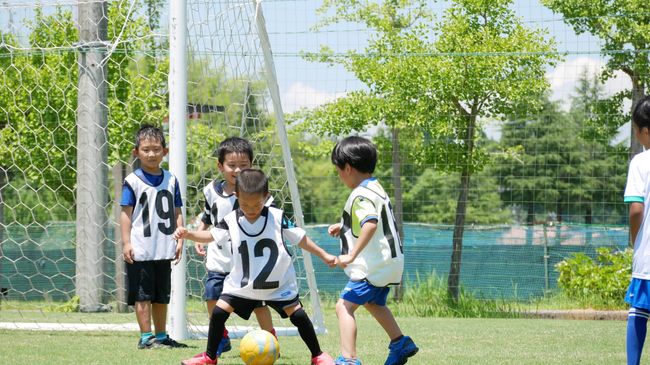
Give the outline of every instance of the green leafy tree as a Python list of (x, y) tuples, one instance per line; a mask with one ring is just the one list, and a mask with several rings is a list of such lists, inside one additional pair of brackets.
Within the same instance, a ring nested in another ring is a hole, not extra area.
[(570, 112), (563, 111), (559, 102), (550, 101), (548, 95), (544, 96), (542, 109), (534, 116), (525, 111), (518, 111), (503, 125), (501, 143), (504, 148), (519, 152), (496, 167), (495, 174), (500, 177), (503, 201), (515, 208), (520, 208), (525, 212), (527, 225), (535, 223), (535, 215), (541, 213), (546, 218), (548, 212), (555, 212), (558, 221), (583, 222), (589, 224), (594, 223), (594, 215), (602, 223), (615, 223), (620, 221), (620, 189), (624, 185), (626, 158), (618, 146), (611, 146), (611, 139), (599, 140), (594, 138), (586, 124), (601, 94), (600, 84), (583, 74), (572, 98)]
[(310, 60), (340, 65), (357, 76), (366, 86), (367, 90), (355, 91), (335, 101), (318, 108), (305, 117), (310, 127), (308, 132), (323, 136), (348, 134), (354, 131), (362, 132), (372, 125), (385, 127), (389, 134), (391, 157), (392, 178), (391, 183), (394, 193), (395, 215), (400, 233), (403, 237), (402, 220), (402, 159), (410, 154), (409, 150), (417, 149), (418, 132), (408, 128), (416, 119), (427, 118), (422, 113), (423, 109), (414, 109), (419, 95), (412, 91), (410, 84), (417, 82), (418, 60), (409, 54), (424, 51), (427, 28), (426, 22), (431, 20), (431, 15), (423, 0), (389, 1), (374, 3), (366, 3), (350, 0), (326, 0), (318, 11), (322, 14), (326, 14), (333, 9), (334, 14), (325, 18), (316, 28), (340, 22), (353, 22), (360, 23), (375, 33), (363, 51), (351, 50), (344, 57), (334, 54), (330, 48), (323, 46), (319, 55), (310, 54), (306, 56)]
[(512, 0), (459, 0), (453, 2), (443, 15), (442, 20), (434, 27), (439, 36), (432, 44), (431, 52), (435, 57), (427, 59), (423, 82), (418, 83), (426, 87), (419, 94), (428, 96), (438, 113), (437, 117), (421, 124), (432, 136), (427, 156), (445, 171), (460, 173), (459, 193), (455, 211), (452, 257), (448, 280), (448, 291), (452, 299), (458, 300), (463, 236), (471, 176), (482, 169), (488, 162), (486, 151), (480, 147), (479, 118), (503, 119), (519, 106), (524, 105), (530, 110), (536, 109), (538, 96), (549, 87), (544, 77), (546, 66), (555, 64), (554, 43), (545, 38), (545, 31), (527, 29), (511, 8)]
[[(28, 208), (49, 210), (50, 206), (74, 206), (74, 189), (76, 181), (76, 154), (77, 64), (77, 55), (72, 45), (79, 39), (72, 12), (58, 7), (53, 14), (45, 15), (40, 8), (35, 8), (35, 17), (26, 23), (29, 45), (20, 45), (13, 35), (2, 35), (6, 45), (1, 49), (4, 54), (0, 63), (0, 79), (4, 86), (0, 92), (2, 128), (0, 135), (0, 157), (8, 176), (20, 174), (27, 186), (50, 190), (54, 193), (43, 195), (57, 198), (55, 202), (46, 201)], [(130, 161), (134, 133), (141, 123), (161, 124), (166, 108), (165, 90), (167, 82), (167, 61), (152, 57), (142, 52), (144, 40), (152, 34), (143, 17), (127, 17), (130, 4), (111, 3), (108, 7), (109, 26), (108, 31), (110, 39), (120, 40), (107, 58), (108, 66), (107, 80), (109, 112), (108, 136), (109, 144), (109, 163)], [(33, 222), (32, 218), (44, 216), (20, 216), (23, 223)], [(11, 194), (27, 194), (29, 189), (12, 189)], [(20, 48), (28, 48), (33, 51), (21, 51)]]
[(428, 162), (441, 171), (460, 174), (460, 184), (455, 213), (453, 249), (448, 285), (450, 297), (458, 300), (463, 236), (471, 176), (489, 162), (487, 153), (480, 147), (479, 118), (501, 119), (516, 106), (525, 104), (531, 109), (535, 109), (536, 97), (549, 87), (544, 77), (546, 67), (555, 61), (553, 42), (546, 40), (544, 31), (527, 29), (510, 8), (512, 1), (464, 0), (452, 1), (440, 20), (432, 25), (424, 21), (432, 18), (424, 1), (386, 1), (378, 3), (361, 3), (350, 0), (331, 0), (324, 3), (323, 9), (335, 8), (335, 15), (324, 22), (336, 21), (361, 22), (374, 31), (363, 54), (352, 50), (342, 58), (325, 48), (315, 60), (341, 64), (356, 75), (366, 85), (368, 90), (354, 92), (317, 110), (310, 120), (317, 121), (316, 132), (325, 131), (334, 135), (354, 130), (362, 130), (369, 124), (385, 125), (402, 139), (408, 140), (412, 149), (406, 152), (422, 162)]
[[(574, 202), (584, 216), (584, 223), (590, 224), (596, 221), (603, 223), (621, 223), (625, 221), (625, 207), (621, 199), (621, 190), (625, 184), (627, 172), (627, 148), (620, 143), (614, 144), (619, 129), (612, 128), (612, 124), (604, 122), (605, 119), (618, 119), (625, 114), (618, 111), (613, 111), (613, 107), (620, 105), (620, 101), (614, 101), (610, 98), (605, 97), (602, 82), (596, 77), (590, 77), (586, 70), (581, 74), (572, 97), (569, 116), (581, 130), (576, 136), (586, 142), (582, 149), (573, 153), (586, 153), (584, 165), (579, 167), (583, 176), (577, 187), (572, 187), (571, 191), (575, 193)], [(624, 122), (618, 122), (613, 125), (620, 125)]]
[[(604, 0), (544, 0), (540, 2), (555, 12), (562, 14), (566, 23), (572, 26), (577, 34), (589, 33), (603, 40), (602, 53), (608, 57), (606, 67), (602, 74), (602, 78), (606, 80), (613, 77), (615, 71), (620, 70), (630, 77), (632, 87), (630, 91), (613, 99), (620, 101), (624, 95), (632, 98), (632, 109), (644, 95), (650, 81), (650, 59), (647, 51), (650, 45), (650, 15), (647, 2), (642, 0), (616, 1)], [(630, 157), (641, 151), (642, 147), (631, 132), (630, 149)], [(618, 128), (625, 122), (625, 118), (610, 118), (601, 120), (612, 128)], [(614, 109), (620, 109), (620, 102)]]

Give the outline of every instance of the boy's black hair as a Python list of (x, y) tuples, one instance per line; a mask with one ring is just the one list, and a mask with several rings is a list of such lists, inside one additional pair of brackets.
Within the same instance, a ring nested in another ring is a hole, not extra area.
[(234, 153), (247, 154), (252, 164), (253, 158), (253, 150), (252, 146), (248, 140), (238, 137), (229, 137), (222, 141), (215, 152), (216, 157), (217, 156), (219, 163), (223, 164), (224, 161), (227, 154)]
[(632, 116), (632, 120), (637, 126), (640, 131), (643, 128), (650, 128), (650, 96), (646, 96), (638, 101), (638, 102), (634, 109)]
[(377, 160), (377, 150), (374, 144), (369, 140), (365, 138), (356, 136), (349, 136), (338, 142), (332, 151), (331, 158), (332, 163), (341, 169), (344, 169), (346, 163), (360, 172), (367, 173), (372, 173), (374, 172)]
[(160, 141), (163, 148), (166, 148), (166, 144), (164, 135), (161, 129), (152, 125), (145, 124), (140, 127), (136, 134), (135, 139), (135, 149), (138, 149), (140, 145), (140, 141), (147, 139), (151, 139)]
[(263, 194), (268, 194), (268, 179), (265, 174), (261, 170), (257, 169), (243, 169), (238, 175), (236, 179), (235, 187), (235, 191), (238, 193), (244, 192), (242, 193), (254, 194), (258, 193)]

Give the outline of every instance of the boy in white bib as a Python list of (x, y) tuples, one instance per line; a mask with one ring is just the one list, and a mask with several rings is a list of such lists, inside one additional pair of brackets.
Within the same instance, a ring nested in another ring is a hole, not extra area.
[(277, 311), (281, 317), (288, 318), (297, 328), (300, 336), (311, 351), (311, 365), (334, 365), (333, 359), (321, 349), (312, 323), (300, 304), (297, 281), (290, 252), (285, 245), (285, 240), (321, 258), (329, 267), (336, 266), (336, 257), (327, 253), (307, 237), (304, 230), (298, 227), (290, 228), (282, 210), (264, 205), (268, 197), (268, 180), (261, 170), (248, 169), (240, 172), (236, 180), (236, 193), (240, 207), (227, 215), (209, 231), (190, 231), (180, 226), (173, 235), (178, 239), (187, 239), (199, 242), (214, 242), (232, 253), (232, 268), (224, 283), (223, 291), (211, 315), (206, 351), (182, 362), (185, 365), (217, 364), (217, 351), (227, 319), (233, 311), (244, 319), (248, 319), (255, 308), (265, 304)]
[(354, 313), (362, 305), (379, 323), (390, 338), (389, 353), (384, 365), (401, 365), (406, 363), (418, 350), (411, 338), (402, 334), (401, 330), (386, 303), (390, 285), (400, 284), (404, 262), (403, 247), (397, 230), (390, 200), (380, 183), (372, 176), (377, 160), (377, 152), (375, 146), (365, 138), (353, 136), (344, 139), (335, 145), (331, 155), (331, 161), (336, 167), (340, 179), (352, 191), (345, 205), (341, 222), (330, 226), (328, 230), (329, 235), (341, 237), (341, 254), (338, 258), (338, 264), (350, 278), (336, 305), (336, 311), (339, 323), (341, 354), (336, 360), (336, 365), (362, 365), (356, 354), (356, 339), (357, 329)]
[[(181, 212), (182, 201), (177, 179), (170, 172), (159, 168), (163, 158), (168, 152), (162, 131), (156, 127), (144, 125), (137, 132), (133, 155), (140, 160), (141, 168), (136, 170), (125, 178), (122, 189), (120, 222), (123, 247), (123, 258), (126, 263), (128, 283), (128, 305), (134, 305), (137, 320), (140, 330), (140, 339), (137, 346), (140, 350), (158, 347), (178, 348), (187, 346), (177, 342), (168, 336), (166, 330), (166, 317), (171, 291), (171, 262), (178, 263), (182, 253), (183, 240), (176, 241), (172, 236), (177, 226), (182, 225), (183, 219)], [(152, 333), (152, 318), (156, 333)]]
[[(223, 179), (215, 179), (205, 186), (203, 190), (205, 201), (205, 207), (198, 230), (202, 231), (207, 230), (223, 219), (226, 215), (239, 207), (239, 203), (235, 194), (235, 183), (237, 175), (243, 170), (251, 168), (253, 159), (253, 149), (251, 144), (245, 139), (237, 137), (228, 137), (219, 144), (216, 153), (218, 161), (217, 166), (222, 175)], [(224, 281), (230, 272), (232, 264), (232, 254), (227, 250), (223, 250), (221, 246), (215, 243), (207, 244), (195, 241), (195, 249), (198, 254), (206, 257), (206, 265), (207, 273), (204, 285), (204, 298), (206, 302), (208, 316), (210, 316), (223, 289)], [(275, 335), (271, 314), (267, 306), (261, 306), (253, 310), (261, 328)], [(225, 328), (223, 337), (217, 351), (217, 355), (230, 350), (231, 346), (228, 332)], [(269, 195), (265, 205), (272, 205), (273, 198)]]

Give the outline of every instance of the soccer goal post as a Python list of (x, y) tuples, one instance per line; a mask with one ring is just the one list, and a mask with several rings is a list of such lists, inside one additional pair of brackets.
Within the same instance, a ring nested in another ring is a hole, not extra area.
[[(187, 168), (185, 143), (192, 143), (192, 138), (187, 138), (186, 124), (188, 99), (188, 90), (180, 89), (192, 87), (203, 90), (210, 74), (222, 73), (223, 79), (216, 82), (219, 94), (227, 87), (229, 95), (239, 95), (240, 99), (235, 101), (233, 105), (213, 105), (211, 110), (221, 112), (227, 135), (235, 133), (253, 141), (256, 156), (253, 163), (264, 169), (270, 177), (272, 194), (281, 207), (292, 214), (297, 225), (304, 226), (299, 193), (286, 128), (270, 42), (266, 29), (261, 0), (199, 2), (172, 0), (170, 8), (170, 72), (169, 77), (170, 93), (170, 170), (180, 178), (182, 195), (187, 196)], [(187, 315), (188, 301), (192, 296), (187, 293), (186, 287), (201, 287), (194, 281), (202, 279), (187, 274), (187, 263), (193, 260), (184, 259), (172, 274), (172, 300), (170, 308), (170, 330), (175, 338), (199, 337), (207, 335), (207, 325), (197, 316)], [(311, 318), (318, 333), (325, 333), (324, 321), (311, 258), (307, 252), (301, 250), (295, 254), (303, 303), (309, 303), (312, 309)], [(257, 325), (254, 321), (247, 323), (236, 322), (229, 326), (230, 333), (236, 338)], [(273, 318), (278, 335), (296, 335), (297, 331), (289, 324), (277, 324), (279, 318)], [(209, 95), (194, 95), (205, 100), (219, 100)], [(185, 257), (189, 257), (192, 244), (186, 244)], [(241, 118), (230, 117), (231, 111), (233, 115), (241, 114)], [(194, 101), (190, 100), (191, 105), (200, 104)], [(189, 49), (184, 46), (187, 38)], [(208, 92), (216, 89), (207, 87)], [(192, 218), (185, 215), (188, 222)]]

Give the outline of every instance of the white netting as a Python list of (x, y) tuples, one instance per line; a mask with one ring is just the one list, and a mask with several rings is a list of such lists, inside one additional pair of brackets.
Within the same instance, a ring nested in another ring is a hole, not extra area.
[[(53, 328), (42, 322), (89, 322), (74, 315), (46, 316), (48, 311), (113, 311), (91, 317), (96, 324), (121, 323), (117, 328), (134, 330), (135, 320), (132, 314), (114, 314), (127, 312), (118, 220), (121, 181), (132, 169), (133, 134), (142, 123), (161, 125), (168, 131), (168, 80), (169, 58), (167, 28), (168, 9), (161, 0), (101, 2), (53, 1), (36, 5), (28, 2), (0, 3), (0, 179), (1, 208), (0, 283), (2, 290), (0, 320), (7, 327), (21, 327), (20, 321), (36, 328)], [(280, 140), (272, 110), (265, 66), (256, 24), (256, 7), (253, 1), (189, 1), (188, 5), (188, 88), (186, 221), (191, 225), (203, 209), (202, 187), (220, 174), (213, 153), (221, 140), (228, 136), (243, 136), (252, 142), (255, 152), (254, 164), (269, 174), (273, 198), (291, 216), (295, 211), (291, 201)], [(188, 242), (187, 311), (191, 327), (200, 333), (208, 322), (202, 295), (205, 270), (202, 258), (197, 256)], [(299, 279), (305, 302), (310, 302), (308, 286), (300, 252), (296, 252)], [(257, 325), (250, 323), (229, 321), (237, 325)]]

